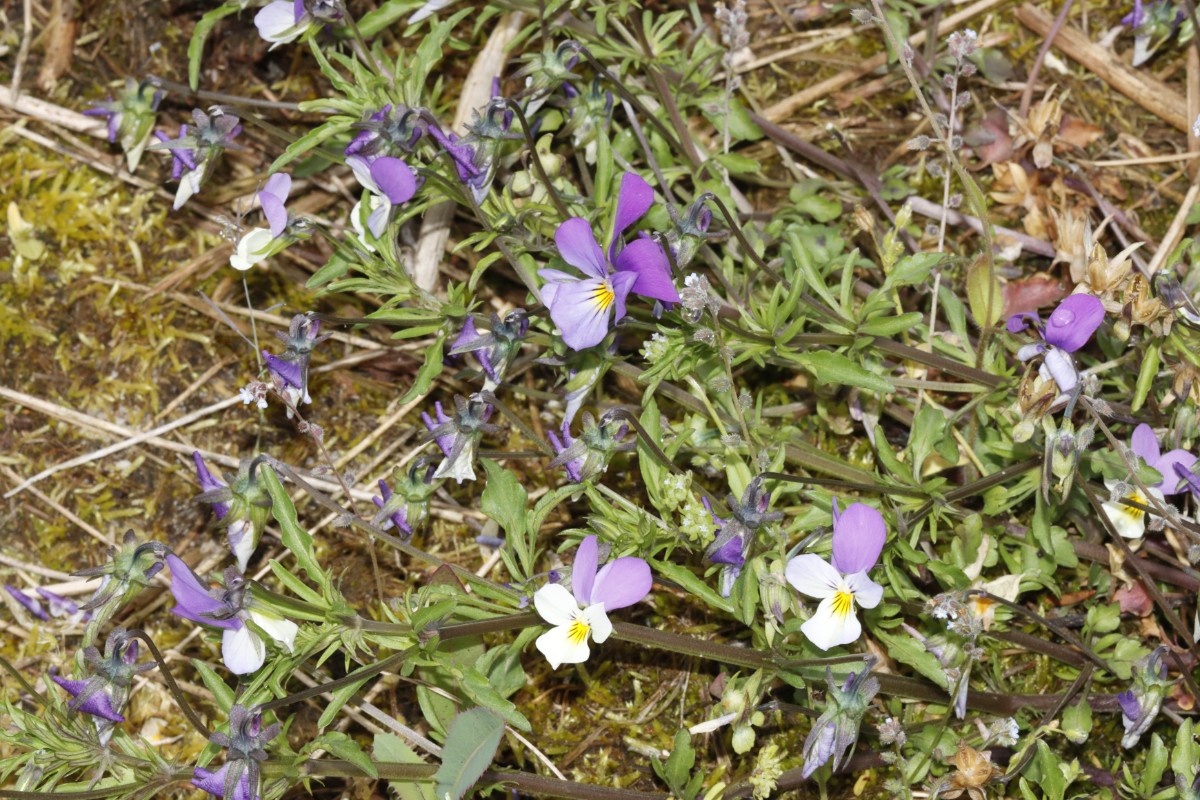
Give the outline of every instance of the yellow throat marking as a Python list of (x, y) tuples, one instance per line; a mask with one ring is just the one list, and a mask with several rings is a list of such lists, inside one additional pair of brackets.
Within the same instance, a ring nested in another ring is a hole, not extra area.
[(606, 280), (600, 283), (595, 289), (592, 295), (592, 300), (598, 307), (601, 312), (606, 311), (613, 303), (615, 299), (615, 293), (610, 282)]
[(586, 641), (590, 631), (590, 626), (581, 618), (575, 618), (570, 624), (568, 631), (568, 639), (573, 645), (577, 645)]
[[(1126, 505), (1122, 505), (1122, 511), (1135, 521), (1140, 519), (1144, 516), (1145, 511), (1141, 509)], [(1138, 503), (1142, 505), (1148, 505), (1147, 500), (1138, 493), (1132, 493), (1126, 496), (1126, 500)]]
[(832, 609), (835, 616), (843, 617), (852, 613), (853, 607), (853, 594), (846, 591), (837, 591), (833, 597)]

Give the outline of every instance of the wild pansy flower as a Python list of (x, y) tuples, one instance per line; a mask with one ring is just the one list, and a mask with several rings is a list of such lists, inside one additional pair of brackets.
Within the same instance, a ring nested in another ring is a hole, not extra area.
[(759, 529), (765, 524), (781, 520), (784, 515), (779, 512), (768, 512), (770, 493), (763, 491), (761, 476), (756, 476), (747, 486), (740, 501), (731, 494), (726, 498), (732, 518), (728, 520), (717, 517), (706, 497), (703, 501), (719, 530), (713, 541), (706, 550), (705, 557), (710, 562), (721, 566), (719, 589), (722, 597), (728, 597), (736, 580), (744, 566), (751, 544)]
[(488, 422), (493, 412), (493, 408), (476, 394), (467, 399), (456, 395), (454, 399), (455, 407), (453, 415), (447, 415), (440, 402), (435, 403), (436, 419), (432, 418), (426, 413), (422, 413), (422, 419), (429, 432), (424, 441), (435, 441), (444, 454), (444, 458), (433, 475), (433, 479), (454, 478), (459, 485), (465, 480), (475, 480), (473, 464), (478, 443), (483, 434), (499, 432), (500, 428)]
[(596, 241), (590, 223), (582, 217), (569, 218), (559, 226), (554, 236), (562, 259), (585, 274), (582, 278), (554, 269), (540, 269), (539, 274), (546, 282), (541, 290), (542, 298), (567, 345), (575, 351), (598, 345), (605, 337), (613, 320), (620, 321), (626, 314), (626, 300), (630, 292), (664, 302), (679, 303), (666, 254), (658, 243), (647, 237), (638, 238), (622, 247), (621, 235), (648, 212), (654, 200), (653, 189), (636, 173), (625, 173), (622, 179), (612, 221), (612, 236), (606, 256)]
[(600, 80), (596, 78), (585, 92), (581, 92), (569, 83), (563, 83), (563, 91), (567, 98), (566, 110), (569, 118), (565, 131), (571, 133), (575, 150), (583, 149), (586, 163), (595, 165), (601, 131), (606, 131), (611, 122), (614, 99), (612, 92), (604, 88)]
[(163, 559), (168, 551), (167, 545), (157, 542), (139, 542), (134, 531), (128, 530), (124, 536), (121, 545), (109, 548), (109, 561), (101, 565), (77, 571), (76, 575), (83, 577), (100, 577), (101, 582), (93, 596), (81, 609), (93, 613), (84, 631), (82, 643), (84, 649), (96, 641), (99, 630), (112, 618), (115, 613), (144, 588), (163, 567)]
[(430, 135), (451, 159), (460, 180), (469, 189), (476, 204), (482, 204), (486, 197), (494, 176), (494, 164), (483, 148), (478, 147), (471, 136), (461, 139), (456, 134), (443, 132), (437, 125), (430, 125), (429, 130)]
[(613, 629), (606, 613), (633, 605), (648, 595), (653, 584), (649, 565), (642, 558), (622, 557), (608, 563), (598, 571), (598, 539), (593, 535), (584, 538), (577, 549), (571, 577), (572, 593), (559, 583), (546, 584), (534, 594), (534, 605), (540, 616), (553, 627), (537, 639), (535, 645), (555, 670), (562, 664), (582, 663), (590, 654), (588, 643), (589, 635), (596, 643), (603, 643), (610, 635)]
[(308, 404), (312, 402), (308, 389), (309, 370), (312, 351), (320, 344), (330, 338), (331, 334), (320, 334), (321, 322), (308, 314), (296, 314), (291, 320), (288, 334), (276, 333), (277, 337), (286, 344), (284, 354), (277, 356), (263, 349), (262, 354), (275, 388), (286, 401), (288, 419), (292, 418), (293, 412), (301, 403)]
[(868, 658), (858, 673), (851, 672), (844, 682), (835, 682), (831, 669), (827, 668), (826, 678), (828, 689), (826, 695), (826, 709), (813, 725), (803, 745), (804, 762), (801, 777), (808, 778), (820, 767), (828, 763), (835, 773), (856, 744), (863, 716), (880, 687), (878, 680), (869, 675), (875, 661), (874, 657)]
[(3, 586), (9, 594), (34, 617), (42, 621), (48, 621), (52, 618), (65, 618), (69, 624), (73, 624), (90, 619), (91, 613), (82, 610), (75, 602), (41, 587), (35, 589), (40, 598), (35, 597), (7, 583)]
[(477, 329), (474, 316), (468, 316), (459, 335), (448, 352), (452, 356), (474, 353), (486, 377), (483, 391), (492, 391), (498, 386), (519, 350), (528, 331), (529, 321), (527, 312), (523, 309), (515, 309), (501, 318), (495, 312), (489, 315), (489, 328), (482, 332)]
[(244, 271), (280, 251), (293, 242), (310, 235), (310, 226), (307, 220), (299, 217), (293, 218), (288, 212), (285, 206), (292, 182), (291, 177), (285, 173), (278, 173), (268, 178), (264, 186), (257, 194), (263, 213), (268, 222), (268, 228), (253, 228), (242, 237), (230, 259), (230, 264), (236, 269)]
[(192, 784), (202, 790), (227, 800), (259, 800), (259, 764), (268, 758), (266, 748), (280, 733), (281, 727), (277, 722), (264, 727), (261, 712), (257, 707), (248, 708), (238, 703), (230, 708), (228, 733), (217, 731), (210, 735), (210, 742), (227, 750), (225, 764), (215, 773), (201, 767), (195, 768)]
[(1132, 670), (1133, 686), (1116, 696), (1122, 710), (1122, 719), (1124, 730), (1122, 745), (1126, 750), (1136, 746), (1142, 734), (1150, 728), (1157, 717), (1166, 694), (1173, 684), (1167, 678), (1167, 665), (1161, 660), (1168, 647), (1161, 645), (1152, 652), (1135, 663)]
[(875, 608), (882, 599), (883, 588), (868, 577), (868, 572), (876, 565), (886, 540), (887, 532), (882, 515), (875, 509), (860, 503), (851, 504), (842, 512), (834, 499), (833, 512), (832, 555), (830, 563), (815, 554), (805, 554), (794, 557), (787, 564), (785, 573), (788, 581), (800, 593), (821, 600), (814, 614), (800, 627), (806, 637), (822, 651), (858, 640), (862, 627), (855, 613), (855, 607)]
[(1133, 9), (1121, 19), (1121, 23), (1130, 27), (1135, 34), (1134, 51), (1132, 59), (1132, 66), (1137, 67), (1149, 60), (1174, 34), (1186, 18), (1184, 10), (1175, 8), (1175, 4), (1166, 0), (1158, 0), (1143, 4), (1142, 0), (1135, 0)]
[[(1131, 436), (1130, 445), (1133, 455), (1160, 473), (1163, 479), (1147, 488), (1151, 496), (1161, 501), (1165, 496), (1187, 491), (1188, 485), (1187, 480), (1181, 481), (1177, 469), (1189, 472), (1197, 461), (1196, 456), (1182, 449), (1174, 449), (1164, 454), (1151, 427), (1144, 423), (1138, 425)], [(1116, 500), (1111, 500), (1102, 504), (1106, 514), (1120, 536), (1129, 539), (1139, 539), (1145, 534), (1147, 512)], [(1107, 478), (1104, 482), (1110, 491), (1120, 491), (1123, 498), (1144, 506), (1149, 506), (1148, 498), (1134, 484)]]
[(375, 157), (403, 152), (410, 153), (428, 128), (421, 110), (398, 105), (387, 104), (380, 110), (371, 114), (365, 121), (353, 125), (358, 131), (343, 151), (346, 156), (360, 156), (370, 161)]
[(378, 481), (381, 496), (372, 496), (373, 503), (380, 509), (381, 529), (385, 531), (394, 526), (401, 533), (401, 539), (408, 540), (414, 532), (407, 519), (407, 503), (405, 498), (395, 496), (386, 482), (382, 479)]
[(598, 421), (585, 411), (583, 418), (583, 431), (578, 439), (571, 437), (569, 424), (564, 422), (560, 428), (561, 438), (552, 431), (547, 434), (556, 456), (551, 462), (550, 467), (564, 467), (571, 482), (579, 483), (605, 471), (613, 454), (619, 450), (627, 450), (633, 447), (633, 443), (623, 444), (621, 441), (629, 431), (628, 425), (616, 422), (616, 415), (612, 410), (603, 414)]
[(119, 139), (126, 156), (129, 171), (134, 172), (149, 141), (156, 118), (156, 112), (164, 96), (162, 91), (156, 90), (148, 96), (148, 90), (154, 87), (148, 82), (137, 82), (128, 77), (119, 99), (115, 100), (110, 96), (108, 100), (91, 103), (93, 107), (83, 111), (83, 115), (105, 117), (109, 141), (115, 143)]
[(107, 742), (114, 724), (125, 721), (121, 711), (128, 699), (133, 680), (137, 675), (155, 667), (155, 662), (137, 664), (139, 648), (137, 640), (130, 637), (126, 629), (118, 627), (107, 636), (103, 656), (95, 646), (85, 648), (83, 655), (91, 673), (88, 679), (68, 679), (52, 675), (52, 680), (71, 695), (70, 709), (87, 713), (94, 717), (102, 742)]
[(261, 630), (290, 653), (294, 650), (294, 642), (298, 629), (296, 624), (262, 608), (249, 607), (249, 584), (233, 567), (225, 570), (225, 586), (206, 590), (198, 577), (181, 559), (172, 554), (166, 557), (171, 573), (171, 591), (178, 604), (170, 610), (177, 615), (198, 623), (223, 629), (222, 640), (222, 660), (232, 673), (241, 675), (256, 672), (265, 661), (265, 644), (257, 631)]
[(1085, 294), (1073, 294), (1061, 302), (1051, 314), (1044, 326), (1036, 312), (1024, 312), (1011, 316), (1007, 322), (1007, 330), (1015, 335), (1030, 326), (1043, 341), (1021, 347), (1016, 356), (1022, 361), (1028, 361), (1040, 355), (1045, 356), (1040, 370), (1044, 379), (1052, 379), (1062, 393), (1070, 394), (1078, 384), (1078, 374), (1070, 354), (1085, 346), (1103, 321), (1105, 313), (1103, 303), (1096, 297)]
[(412, 462), (406, 471), (393, 470), (391, 485), (379, 480), (382, 498), (372, 498), (379, 509), (371, 523), (387, 531), (394, 524), (401, 532), (401, 538), (407, 539), (428, 520), (430, 499), (437, 486), (431, 481), (435, 468), (426, 456), (421, 456)]
[(200, 109), (194, 109), (192, 113), (193, 126), (190, 132), (187, 125), (181, 125), (178, 139), (170, 139), (162, 134), (155, 134), (160, 142), (150, 148), (170, 150), (173, 156), (172, 176), (180, 182), (172, 209), (178, 210), (194, 195), (211, 175), (220, 156), (225, 150), (238, 148), (233, 140), (243, 132), (239, 117), (227, 113), (219, 106), (214, 106), (209, 115)]
[(681, 270), (689, 265), (700, 248), (708, 239), (708, 232), (712, 219), (712, 211), (707, 207), (711, 194), (706, 192), (689, 205), (681, 218), (673, 206), (668, 207), (674, 227), (666, 233), (666, 240), (672, 254), (676, 267)]
[(271, 49), (295, 40), (307, 32), (314, 24), (336, 22), (344, 16), (345, 9), (342, 0), (275, 0), (262, 8), (255, 16), (254, 22), (261, 38), (272, 43)]
[(389, 156), (380, 156), (370, 160), (357, 155), (346, 158), (346, 165), (350, 167), (358, 182), (370, 193), (352, 209), (352, 219), (361, 219), (364, 207), (370, 208), (365, 227), (377, 239), (382, 236), (390, 220), (394, 206), (408, 201), (414, 196), (418, 187), (418, 179), (412, 169), (401, 159)]
[(203, 493), (197, 498), (210, 504), (218, 520), (225, 525), (228, 545), (237, 563), (239, 571), (244, 573), (260, 539), (270, 512), (271, 502), (269, 494), (256, 480), (255, 471), (259, 466), (253, 461), (243, 461), (231, 487), (211, 474), (200, 452), (194, 450), (193, 457), (197, 474)]

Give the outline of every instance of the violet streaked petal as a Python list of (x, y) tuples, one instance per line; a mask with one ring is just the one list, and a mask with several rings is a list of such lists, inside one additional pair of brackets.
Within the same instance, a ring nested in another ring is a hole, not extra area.
[(1153, 468), (1160, 456), (1160, 448), (1158, 440), (1152, 429), (1148, 424), (1142, 423), (1137, 426), (1133, 432), (1130, 442), (1133, 453), (1142, 459)]
[[(113, 708), (111, 698), (106, 691), (102, 690), (94, 693), (78, 706), (77, 710), (117, 723), (124, 722), (125, 718)], [(52, 680), (74, 697), (79, 695), (87, 688), (88, 681), (67, 679), (57, 676), (52, 676)]]
[(608, 274), (608, 266), (603, 253), (597, 244), (590, 225), (586, 219), (574, 217), (559, 225), (555, 234), (555, 241), (561, 256), (569, 264), (576, 267), (593, 278), (604, 279)]
[[(203, 768), (195, 767), (192, 783), (195, 787), (218, 797), (225, 798), (225, 778), (230, 767), (228, 763), (216, 772), (210, 772)], [(239, 778), (232, 798), (226, 798), (226, 800), (252, 800), (248, 772), (243, 772)]]
[(395, 157), (381, 156), (373, 161), (370, 166), (370, 175), (375, 183), (392, 204), (398, 204), (405, 203), (413, 197), (417, 188), (417, 181), (415, 173), (403, 160)]
[(638, 277), (632, 287), (632, 293), (669, 303), (680, 303), (680, 297), (672, 279), (669, 262), (661, 246), (651, 238), (638, 238), (626, 245), (615, 258), (614, 265), (618, 272), (625, 271), (633, 272)]
[(572, 570), (572, 582), (573, 594), (580, 605), (585, 607), (594, 603), (592, 598), (598, 565), (598, 538), (593, 534), (583, 539), (577, 549)]
[(591, 594), (592, 604), (602, 603), (606, 613), (630, 606), (640, 601), (650, 593), (653, 581), (649, 565), (641, 558), (628, 556), (619, 558), (606, 564), (596, 575), (595, 584)]
[(558, 285), (550, 311), (551, 318), (560, 329), (564, 342), (574, 350), (581, 350), (599, 344), (608, 333), (612, 306), (617, 299), (611, 282), (599, 279), (588, 279)]
[(613, 238), (610, 243), (609, 254), (612, 258), (614, 247), (622, 233), (648, 212), (653, 203), (654, 192), (647, 182), (635, 173), (627, 172), (622, 177), (614, 215)]
[(887, 537), (886, 525), (880, 512), (869, 506), (854, 502), (843, 511), (834, 527), (831, 565), (844, 575), (869, 571), (877, 562)]
[(1105, 314), (1103, 303), (1096, 297), (1086, 294), (1074, 294), (1062, 301), (1048, 319), (1045, 330), (1045, 342), (1073, 353), (1085, 345), (1103, 321)]

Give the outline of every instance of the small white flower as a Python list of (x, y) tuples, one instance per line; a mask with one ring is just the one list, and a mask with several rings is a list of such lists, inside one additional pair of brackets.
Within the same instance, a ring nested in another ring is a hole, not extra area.
[(265, 228), (254, 228), (245, 234), (238, 243), (235, 253), (230, 256), (230, 265), (240, 271), (245, 271), (266, 258), (268, 254), (268, 250), (274, 238), (269, 229)]
[(865, 571), (844, 575), (818, 555), (806, 554), (791, 559), (786, 568), (786, 577), (791, 585), (803, 594), (822, 599), (813, 616), (801, 626), (801, 630), (814, 645), (823, 650), (855, 641), (860, 637), (862, 628), (855, 612), (856, 605), (872, 609), (882, 600), (883, 588), (868, 577)]
[(193, 195), (199, 191), (204, 171), (203, 164), (195, 169), (184, 172), (181, 176), (173, 205), (173, 210), (179, 210)]
[[(1128, 539), (1139, 539), (1144, 536), (1146, 527), (1146, 512), (1138, 508), (1128, 506), (1120, 502), (1110, 501), (1103, 503), (1102, 507), (1116, 531), (1122, 537)], [(1139, 489), (1134, 486), (1124, 499), (1146, 506), (1152, 505)], [(1164, 495), (1158, 489), (1150, 488), (1148, 494), (1160, 501), (1164, 501)], [(1111, 491), (1119, 481), (1109, 479), (1104, 482)]]
[(254, 22), (261, 38), (272, 43), (271, 50), (283, 43), (291, 42), (307, 30), (312, 19), (302, 5), (289, 0), (275, 0), (264, 7), (256, 14)]
[(544, 620), (554, 626), (536, 639), (536, 647), (548, 660), (552, 668), (556, 669), (562, 664), (584, 663), (590, 654), (588, 643), (589, 636), (599, 643), (604, 642), (612, 632), (612, 625), (605, 612), (603, 602), (581, 608), (571, 593), (560, 584), (548, 584), (537, 591), (534, 596), (535, 608)]

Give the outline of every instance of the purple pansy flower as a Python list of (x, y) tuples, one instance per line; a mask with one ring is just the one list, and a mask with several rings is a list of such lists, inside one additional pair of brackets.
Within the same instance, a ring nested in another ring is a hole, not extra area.
[(111, 735), (113, 724), (125, 721), (120, 711), (128, 699), (134, 678), (139, 674), (153, 668), (155, 662), (137, 663), (139, 649), (137, 640), (132, 638), (126, 629), (117, 627), (108, 635), (103, 655), (94, 645), (84, 649), (84, 659), (92, 674), (87, 679), (68, 679), (54, 675), (51, 679), (73, 697), (68, 707), (75, 711), (82, 711), (93, 716), (102, 742), (106, 742)]
[(83, 115), (105, 117), (107, 126), (108, 140), (115, 143), (120, 139), (121, 146), (125, 151), (129, 170), (134, 171), (149, 140), (156, 118), (156, 113), (164, 94), (158, 90), (148, 93), (153, 84), (146, 82), (137, 82), (129, 77), (119, 98), (115, 100), (110, 96), (107, 101), (95, 101), (92, 108), (84, 109)]
[(551, 461), (550, 467), (564, 467), (571, 482), (579, 483), (605, 471), (612, 456), (617, 451), (631, 449), (636, 446), (632, 443), (625, 444), (621, 441), (629, 431), (629, 425), (617, 422), (619, 411), (609, 410), (596, 421), (590, 413), (584, 412), (582, 432), (578, 438), (571, 437), (569, 424), (565, 419), (560, 428), (561, 438), (552, 431), (547, 434), (557, 457)]
[(297, 627), (294, 623), (263, 610), (246, 608), (249, 588), (245, 579), (232, 568), (225, 571), (225, 588), (206, 589), (192, 570), (175, 555), (169, 554), (166, 559), (171, 571), (171, 590), (177, 605), (170, 610), (177, 615), (198, 623), (223, 629), (222, 642), (222, 660), (233, 673), (241, 675), (257, 671), (265, 661), (265, 646), (258, 634), (244, 622), (251, 621), (289, 652), (293, 651)]
[(193, 774), (192, 785), (201, 790), (228, 800), (253, 800), (249, 782), (249, 775), (247, 771), (243, 771), (236, 781), (236, 786), (231, 795), (226, 794), (225, 782), (232, 764), (227, 763), (214, 773), (202, 768), (196, 767)]
[(555, 669), (563, 663), (581, 663), (589, 657), (588, 635), (600, 644), (610, 636), (613, 627), (606, 613), (635, 604), (648, 595), (652, 586), (652, 578), (649, 566), (642, 558), (622, 557), (610, 562), (598, 570), (598, 541), (595, 535), (584, 538), (577, 550), (572, 572), (572, 593), (559, 583), (546, 584), (534, 594), (534, 605), (541, 617), (553, 627), (537, 639), (536, 646)]
[(840, 511), (835, 499), (833, 507), (832, 557), (830, 563), (815, 554), (798, 555), (789, 561), (785, 570), (786, 579), (798, 592), (822, 600), (812, 617), (801, 626), (803, 632), (815, 646), (823, 650), (855, 641), (861, 635), (861, 626), (854, 612), (856, 604), (868, 608), (875, 608), (882, 599), (883, 588), (868, 577), (868, 573), (877, 563), (887, 536), (886, 526), (881, 514), (875, 509), (857, 502)]
[(454, 132), (446, 133), (435, 125), (429, 127), (430, 135), (450, 157), (453, 162), (459, 178), (470, 190), (476, 203), (481, 203), (486, 198), (492, 175), (488, 165), (480, 162), (485, 160), (483, 150), (461, 139)]
[(304, 0), (275, 0), (264, 7), (255, 15), (254, 22), (261, 38), (272, 43), (271, 49), (296, 39), (306, 31), (313, 19), (306, 9)]
[(705, 552), (705, 557), (712, 563), (722, 566), (719, 582), (719, 591), (723, 597), (728, 597), (743, 567), (751, 544), (759, 528), (768, 523), (781, 520), (784, 515), (780, 512), (769, 512), (770, 492), (763, 490), (763, 476), (756, 476), (747, 486), (740, 501), (732, 495), (726, 497), (732, 518), (726, 521), (713, 513), (711, 505), (707, 498), (703, 498), (702, 502), (718, 528), (718, 533)]
[(543, 300), (568, 346), (576, 351), (599, 344), (609, 332), (610, 318), (618, 321), (626, 315), (625, 302), (630, 292), (664, 302), (675, 303), (679, 301), (666, 255), (658, 243), (647, 237), (638, 238), (622, 248), (621, 235), (646, 214), (653, 202), (653, 189), (636, 173), (626, 173), (622, 178), (613, 219), (613, 235), (606, 255), (597, 243), (589, 222), (581, 217), (570, 218), (558, 227), (555, 238), (559, 253), (566, 262), (583, 272), (586, 277), (580, 277), (554, 269), (540, 269), (539, 274), (546, 282), (541, 291)]
[(36, 588), (39, 599), (9, 584), (3, 584), (5, 588), (11, 596), (33, 616), (42, 621), (48, 621), (52, 618), (69, 618), (69, 622), (73, 623), (90, 619), (90, 612), (84, 611), (75, 602), (41, 587)]
[[(410, 538), (413, 532), (407, 521), (406, 505), (400, 505), (396, 510), (386, 517), (381, 529), (385, 531), (394, 525), (401, 532), (404, 539)], [(378, 484), (382, 497), (372, 497), (372, 501), (381, 511), (392, 500), (393, 494), (392, 490), (384, 480), (379, 480)]]
[(494, 433), (500, 431), (499, 427), (488, 422), (493, 412), (493, 407), (476, 394), (467, 399), (456, 395), (454, 399), (455, 407), (453, 415), (447, 415), (439, 402), (435, 404), (436, 421), (423, 412), (421, 418), (429, 431), (425, 441), (435, 441), (445, 456), (432, 478), (454, 478), (457, 483), (475, 479), (473, 463), (478, 443), (484, 433)]
[(570, 481), (574, 483), (580, 483), (582, 479), (581, 471), (584, 461), (583, 453), (575, 453), (571, 449), (576, 443), (570, 433), (570, 426), (568, 422), (564, 421), (561, 426), (561, 437), (552, 431), (546, 432), (556, 456), (555, 461), (564, 468)]
[[(391, 217), (393, 206), (407, 202), (414, 196), (418, 187), (418, 179), (412, 169), (401, 159), (389, 156), (379, 156), (370, 161), (358, 155), (347, 157), (346, 163), (352, 170), (360, 184), (371, 193), (371, 208), (366, 227), (377, 240), (382, 236)], [(352, 212), (352, 220), (358, 220), (361, 213), (361, 202)]]
[(454, 356), (470, 352), (475, 354), (486, 376), (484, 390), (493, 391), (502, 380), (509, 366), (519, 351), (523, 340), (528, 333), (529, 321), (527, 311), (519, 308), (508, 313), (502, 318), (493, 312), (489, 319), (490, 330), (481, 333), (476, 326), (474, 317), (468, 316), (459, 335), (449, 351), (449, 355)]
[(426, 131), (427, 125), (422, 119), (420, 110), (401, 106), (393, 108), (392, 104), (387, 104), (380, 110), (371, 114), (365, 121), (356, 124), (358, 131), (343, 151), (346, 156), (361, 156), (370, 161), (379, 156), (394, 152), (410, 152)]
[[(110, 722), (119, 723), (125, 721), (125, 717), (116, 711), (111, 698), (107, 691), (101, 690), (92, 693), (82, 702), (75, 706), (76, 710), (81, 711)], [(52, 676), (52, 680), (74, 698), (78, 698), (83, 695), (88, 688), (89, 680), (66, 679), (59, 676)]]
[(4, 588), (20, 605), (24, 607), (29, 614), (42, 621), (49, 621), (49, 615), (42, 607), (40, 601), (12, 585), (5, 583)]
[(1028, 361), (1040, 355), (1044, 356), (1043, 377), (1053, 379), (1063, 393), (1072, 393), (1078, 382), (1078, 374), (1070, 355), (1086, 345), (1103, 321), (1105, 313), (1103, 304), (1098, 298), (1085, 294), (1074, 294), (1067, 298), (1052, 312), (1044, 326), (1036, 312), (1025, 312), (1014, 315), (1006, 322), (1009, 333), (1018, 333), (1030, 326), (1044, 341), (1023, 346), (1016, 356), (1022, 361)]
[(1181, 449), (1174, 449), (1162, 454), (1159, 442), (1152, 429), (1148, 424), (1142, 423), (1135, 428), (1130, 441), (1132, 452), (1163, 476), (1163, 480), (1151, 487), (1160, 490), (1163, 494), (1168, 496), (1187, 491), (1187, 486), (1181, 483), (1177, 476), (1176, 464), (1189, 472), (1197, 461), (1197, 457), (1188, 451)]
[(285, 206), (293, 181), (287, 173), (276, 173), (269, 178), (257, 194), (264, 215), (268, 222), (268, 228), (253, 228), (242, 237), (230, 259), (231, 266), (242, 271), (246, 270), (287, 246), (290, 242), (307, 234), (297, 219), (294, 223)]
[(260, 763), (268, 759), (266, 748), (279, 734), (281, 727), (277, 722), (265, 727), (262, 721), (262, 712), (256, 707), (248, 708), (240, 704), (234, 704), (229, 711), (228, 733), (217, 731), (210, 734), (210, 742), (227, 750), (225, 763), (216, 773), (200, 767), (195, 768), (192, 782), (194, 786), (226, 800), (259, 800)]
[[(241, 489), (241, 496), (212, 474), (199, 451), (193, 451), (193, 458), (199, 482), (203, 493), (199, 499), (209, 502), (218, 520), (225, 523), (227, 540), (230, 550), (237, 562), (239, 571), (244, 573), (261, 535), (261, 526), (265, 521), (265, 512), (270, 505), (262, 506), (248, 500), (249, 495), (261, 496), (263, 492), (251, 478), (248, 471), (236, 481), (235, 485)], [(238, 511), (231, 515), (231, 511), (234, 507), (230, 500), (237, 500), (236, 507)], [(255, 517), (262, 521), (255, 525)]]

